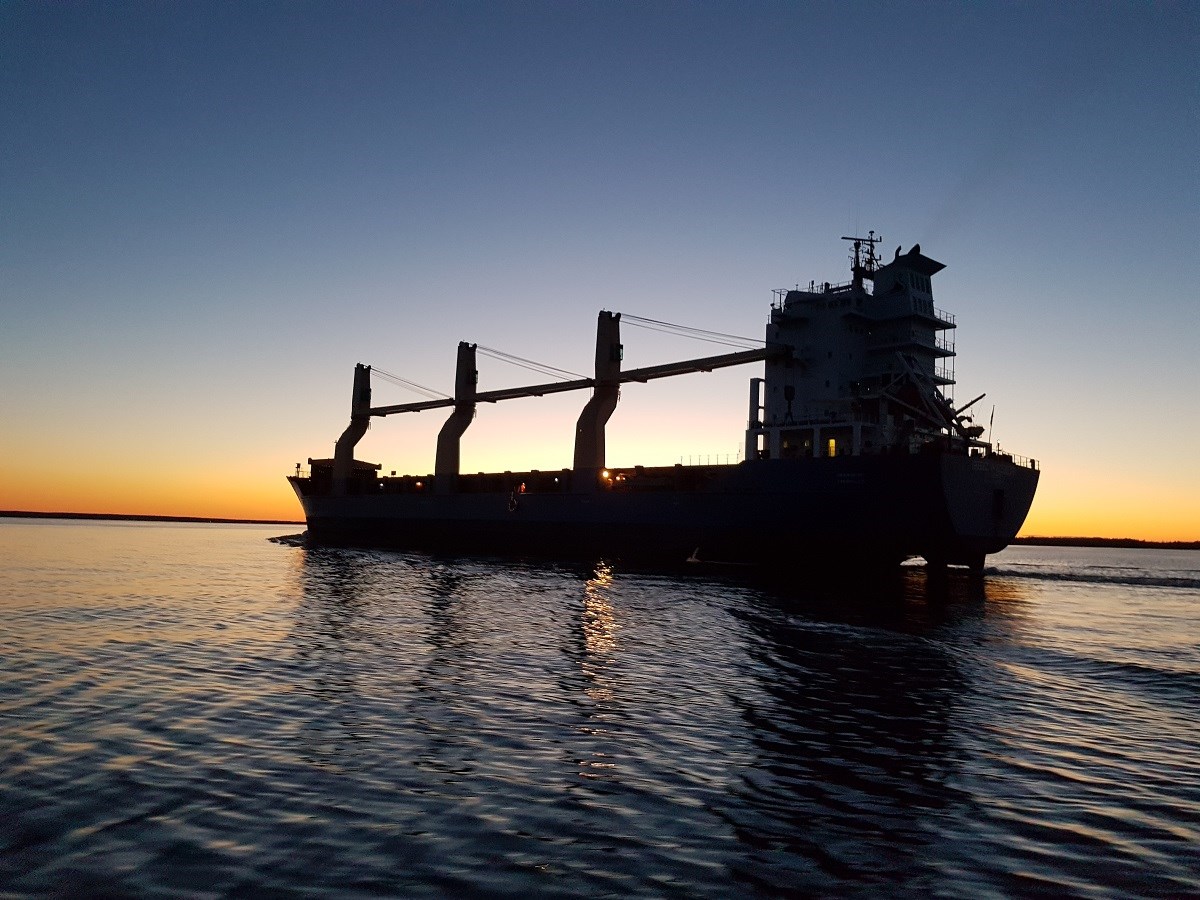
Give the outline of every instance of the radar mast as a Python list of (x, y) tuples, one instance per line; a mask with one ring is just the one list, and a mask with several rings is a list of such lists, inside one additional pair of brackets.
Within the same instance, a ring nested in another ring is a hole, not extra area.
[(880, 244), (883, 238), (870, 229), (867, 237), (858, 237), (842, 236), (841, 240), (852, 241), (852, 250), (850, 258), (852, 263), (853, 285), (856, 289), (862, 288), (864, 278), (872, 278), (879, 265), (879, 259), (875, 251), (875, 245)]

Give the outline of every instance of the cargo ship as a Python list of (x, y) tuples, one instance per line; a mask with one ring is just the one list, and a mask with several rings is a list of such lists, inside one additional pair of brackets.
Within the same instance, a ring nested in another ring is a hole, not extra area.
[[(372, 406), (372, 367), (359, 363), (354, 372), (350, 424), (337, 441), (333, 458), (311, 459), (288, 477), (304, 509), (310, 543), (385, 546), (442, 552), (617, 559), (668, 564), (695, 561), (777, 567), (806, 562), (879, 568), (922, 556), (930, 567), (963, 566), (982, 572), (986, 557), (1010, 544), (1029, 512), (1040, 474), (1037, 461), (1001, 451), (971, 415), (983, 395), (961, 406), (952, 401), (955, 317), (934, 305), (932, 279), (944, 266), (915, 247), (883, 264), (876, 252), (879, 236), (850, 237), (851, 280), (819, 283), (774, 292), (764, 341), (745, 350), (637, 369), (622, 368), (621, 312), (599, 312), (594, 375), (493, 391), (479, 391), (475, 343), (459, 343), (454, 395), (392, 406)], [(750, 378), (744, 453), (736, 463), (672, 466), (610, 465), (605, 454), (605, 427), (617, 407), (622, 384), (760, 362), (763, 375)], [(560, 470), (467, 474), (460, 471), (460, 444), (478, 404), (576, 390), (591, 390), (576, 423), (573, 464)], [(353, 451), (374, 417), (450, 408), (437, 440), (434, 471), (426, 475), (384, 475), (380, 464), (358, 460)]]

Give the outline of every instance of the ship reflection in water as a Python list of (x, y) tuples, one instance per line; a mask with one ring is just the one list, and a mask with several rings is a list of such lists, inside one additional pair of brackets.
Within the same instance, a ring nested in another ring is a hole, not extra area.
[(1031, 577), (1030, 548), (1011, 548), (983, 581), (956, 573), (931, 581), (916, 567), (879, 583), (784, 587), (731, 578), (629, 571), (618, 564), (579, 568), (375, 551), (244, 546), (244, 531), (175, 531), (173, 542), (208, 535), (204, 554), (172, 551), (179, 590), (121, 606), (113, 593), (139, 581), (138, 530), (125, 529), (88, 594), (55, 586), (49, 566), (29, 564), (0, 593), (7, 621), (0, 743), (7, 777), (0, 787), (0, 888), (18, 893), (279, 893), (421, 895), (626, 895), (1098, 893), (1183, 894), (1194, 889), (1198, 660), (1178, 638), (1200, 583), (1185, 572), (1159, 589)]
[[(1029, 590), (1020, 579), (927, 578), (919, 567), (882, 580), (788, 588), (751, 582), (623, 572), (606, 563), (584, 570), (484, 561), (447, 560), (431, 565), (422, 556), (318, 549), (305, 555), (304, 580), (317, 620), (299, 620), (295, 637), (308, 642), (328, 623), (329, 582), (359, 584), (362, 637), (376, 645), (381, 620), (399, 626), (385, 702), (399, 709), (379, 751), (423, 785), (391, 799), (420, 859), (434, 860), (447, 840), (457, 849), (463, 888), (517, 890), (527, 884), (565, 894), (680, 891), (718, 895), (744, 889), (838, 893), (850, 890), (1028, 890), (1090, 880), (1083, 850), (1107, 836), (1047, 820), (1004, 834), (1007, 801), (979, 792), (995, 774), (979, 736), (1006, 695), (994, 681), (1011, 663), (999, 658), (1023, 648)], [(1041, 746), (1014, 764), (1037, 795), (1052, 794), (1061, 775), (1033, 777), (1038, 757), (1063, 752), (1058, 764), (1087, 765), (1067, 752)], [(414, 869), (413, 885), (437, 877)], [(1001, 749), (1013, 736), (993, 728)]]

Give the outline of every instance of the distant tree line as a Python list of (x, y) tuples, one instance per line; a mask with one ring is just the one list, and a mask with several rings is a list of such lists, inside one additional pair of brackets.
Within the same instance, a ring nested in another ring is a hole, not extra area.
[(1178, 550), (1200, 550), (1200, 541), (1150, 541), (1128, 538), (1072, 537), (1061, 537), (1022, 536), (1013, 539), (1012, 543), (1030, 545), (1088, 547), (1169, 549)]

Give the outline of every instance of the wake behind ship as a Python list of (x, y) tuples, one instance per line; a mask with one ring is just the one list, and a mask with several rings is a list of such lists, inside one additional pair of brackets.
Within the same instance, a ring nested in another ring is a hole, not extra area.
[[(318, 543), (387, 546), (441, 551), (624, 559), (670, 563), (698, 560), (780, 567), (807, 561), (879, 567), (920, 555), (932, 566), (963, 565), (981, 571), (986, 555), (1003, 549), (1018, 532), (1031, 506), (1039, 475), (1037, 462), (998, 451), (969, 413), (982, 396), (958, 407), (945, 393), (954, 381), (954, 317), (933, 305), (932, 277), (945, 267), (915, 247), (882, 266), (874, 250), (880, 239), (873, 233), (853, 241), (851, 281), (775, 292), (764, 344), (749, 350), (623, 371), (619, 313), (601, 311), (598, 320), (594, 377), (479, 392), (475, 344), (459, 343), (454, 397), (389, 406), (371, 406), (371, 366), (355, 368), (350, 424), (337, 442), (333, 459), (309, 459), (309, 469), (288, 477), (305, 511), (310, 540)], [(751, 363), (764, 363), (763, 377), (752, 377), (744, 459), (736, 464), (614, 467), (605, 462), (605, 428), (618, 403), (621, 384)], [(573, 465), (562, 470), (461, 474), (460, 443), (480, 403), (584, 389), (592, 392), (576, 424)], [(382, 476), (380, 465), (357, 460), (353, 454), (372, 417), (452, 407), (438, 438), (433, 475)]]

